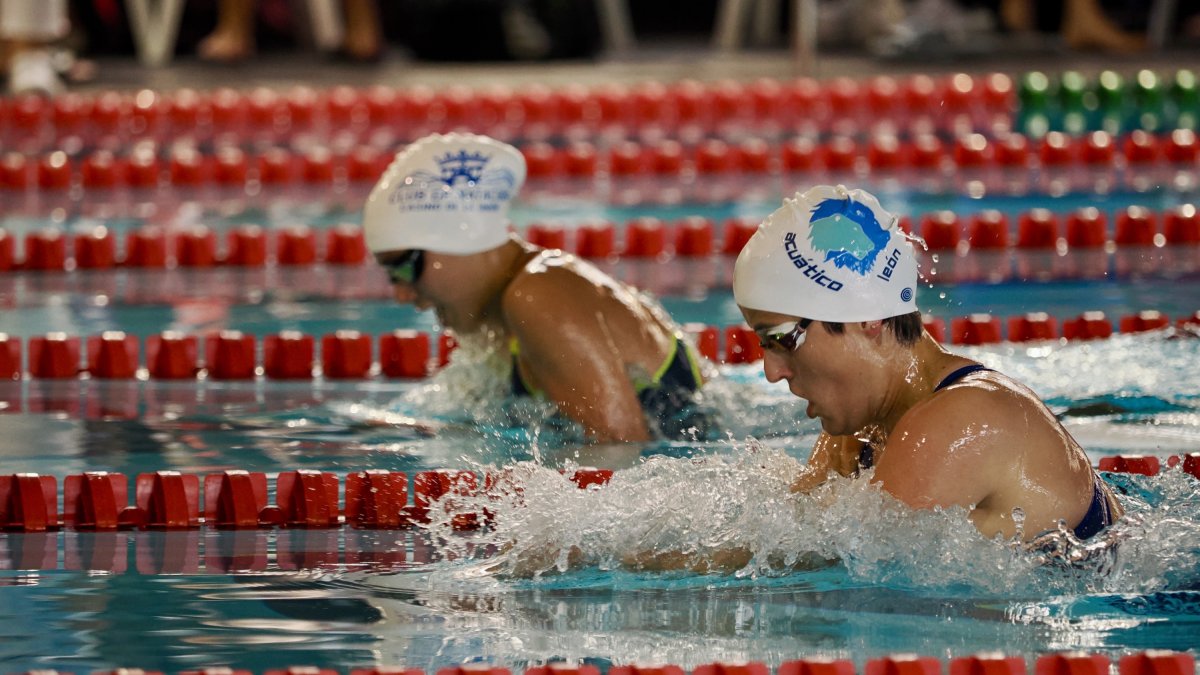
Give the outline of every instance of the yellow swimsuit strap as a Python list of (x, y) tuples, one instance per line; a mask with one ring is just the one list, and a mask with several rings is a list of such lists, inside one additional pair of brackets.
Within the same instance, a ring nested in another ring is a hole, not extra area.
[(545, 398), (545, 392), (531, 385), (524, 377), (519, 366), (519, 360), (520, 350), (519, 343), (514, 336), (509, 343), (509, 350), (512, 357), (512, 366), (514, 375), (518, 378), (523, 386), (530, 396), (537, 398)]
[[(695, 381), (698, 385), (702, 380), (699, 364), (693, 351), (677, 337), (671, 343), (667, 353), (662, 363), (649, 381), (633, 381), (635, 392), (639, 394), (645, 390), (659, 385), (665, 375), (670, 369), (677, 355), (681, 344), (685, 346), (687, 360)], [(509, 350), (513, 360), (514, 372), (526, 390), (532, 395), (538, 397), (544, 397), (544, 392), (530, 384), (521, 373), (519, 365), (520, 347), (516, 338), (511, 338), (509, 344)]]

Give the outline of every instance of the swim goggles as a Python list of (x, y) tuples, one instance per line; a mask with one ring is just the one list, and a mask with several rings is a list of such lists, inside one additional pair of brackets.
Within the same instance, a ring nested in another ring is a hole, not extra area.
[(393, 285), (401, 284), (410, 285), (415, 284), (423, 272), (425, 251), (421, 249), (410, 249), (394, 258), (380, 263), (387, 271), (390, 280)]
[(791, 324), (785, 323), (758, 331), (756, 331), (760, 341), (760, 346), (764, 349), (768, 349), (778, 345), (783, 351), (793, 351), (799, 348), (805, 341), (808, 327), (814, 321), (811, 319), (803, 319)]

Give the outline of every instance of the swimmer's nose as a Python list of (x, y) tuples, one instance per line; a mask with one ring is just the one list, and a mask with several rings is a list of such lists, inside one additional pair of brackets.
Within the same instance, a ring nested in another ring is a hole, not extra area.
[(786, 379), (790, 376), (791, 372), (786, 359), (768, 350), (763, 354), (763, 362), (764, 372), (767, 380), (772, 383)]

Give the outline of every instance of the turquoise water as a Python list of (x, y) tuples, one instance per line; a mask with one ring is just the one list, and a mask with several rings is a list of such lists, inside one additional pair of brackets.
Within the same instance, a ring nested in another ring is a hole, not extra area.
[[(524, 486), (522, 504), (492, 503), (498, 526), (484, 532), (451, 533), (443, 520), (414, 531), (155, 532), (0, 534), (0, 662), (5, 670), (134, 667), (168, 670), (225, 665), (258, 671), (297, 663), (335, 668), (379, 664), (434, 668), (478, 659), (517, 667), (562, 658), (596, 663), (671, 662), (685, 666), (750, 659), (771, 662), (816, 655), (864, 660), (900, 650), (947, 657), (994, 649), (1029, 656), (1070, 647), (1116, 655), (1136, 649), (1200, 649), (1200, 492), (1197, 481), (1174, 469), (1156, 478), (1112, 476), (1131, 515), (1116, 532), (1117, 547), (1060, 545), (1086, 562), (1066, 565), (980, 538), (961, 512), (915, 513), (898, 508), (861, 482), (836, 483), (812, 499), (788, 496), (785, 477), (806, 457), (818, 430), (785, 388), (766, 383), (758, 365), (726, 366), (707, 394), (726, 434), (718, 441), (596, 448), (579, 444), (578, 430), (557, 424), (544, 407), (504, 400), (502, 369), (468, 343), (431, 381), (301, 382), (28, 381), (0, 384), (0, 462), (4, 473), (36, 472), (60, 477), (92, 469), (134, 474), (166, 468), (200, 475), (237, 467), (272, 474), (302, 467), (345, 473), (374, 468), (412, 472), (433, 468), (515, 471)], [(83, 336), (115, 328), (142, 336), (169, 329), (237, 328), (261, 335), (289, 328), (319, 334), (350, 326), (376, 335), (401, 326), (436, 330), (429, 317), (392, 305), (378, 289), (376, 269), (164, 272), (0, 276), (0, 331), (27, 337), (58, 329)], [(995, 345), (961, 350), (1025, 382), (1047, 400), (1094, 461), (1112, 453), (1170, 455), (1200, 450), (1200, 400), (1193, 382), (1200, 341), (1159, 333), (1072, 344)], [(944, 318), (985, 310), (1004, 316), (1040, 309), (1069, 317), (1094, 308), (1116, 315), (1153, 307), (1176, 317), (1200, 309), (1200, 278), (1173, 258), (1125, 274), (1113, 255), (1100, 278), (948, 284), (946, 272), (918, 295), (920, 304)], [(727, 286), (727, 259), (697, 263), (610, 263), (613, 274), (664, 290), (663, 303), (681, 321), (723, 325), (741, 322)], [(718, 547), (745, 544), (757, 553), (754, 564), (734, 575), (632, 573), (617, 565), (629, 550)], [(577, 464), (613, 467), (617, 477), (603, 489), (580, 492), (557, 471)], [(1023, 210), (1037, 199), (964, 201), (913, 195), (912, 203)], [(764, 202), (689, 207), (715, 217), (761, 209)], [(584, 562), (577, 570), (555, 571), (573, 547)], [(557, 211), (545, 203), (518, 213), (528, 221)], [(533, 578), (493, 573), (496, 567), (541, 573)], [(1151, 206), (1160, 208), (1184, 197), (1164, 191)], [(411, 419), (438, 429), (432, 436), (406, 422)], [(599, 209), (620, 222), (624, 211)]]

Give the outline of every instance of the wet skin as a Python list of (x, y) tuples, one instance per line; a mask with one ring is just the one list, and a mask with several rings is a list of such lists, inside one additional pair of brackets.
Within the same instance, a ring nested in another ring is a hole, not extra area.
[[(912, 508), (965, 507), (982, 535), (1012, 537), (1018, 532), (1012, 513), (1018, 508), (1025, 514), (1022, 537), (1027, 541), (1063, 522), (1072, 528), (1082, 520), (1092, 500), (1094, 473), (1083, 450), (1031, 390), (993, 370), (974, 373), (935, 393), (933, 388), (952, 371), (974, 362), (947, 352), (925, 332), (913, 346), (901, 345), (880, 321), (846, 324), (844, 334), (831, 333), (813, 322), (804, 343), (792, 352), (774, 345), (764, 351), (764, 371), (769, 382), (785, 382), (793, 394), (808, 401), (807, 414), (820, 420), (823, 430), (807, 466), (793, 484), (793, 491), (808, 491), (825, 481), (831, 471), (848, 476), (856, 473), (862, 439), (870, 439), (876, 460), (872, 481)], [(795, 321), (797, 317), (741, 308), (750, 327), (760, 330)], [(1109, 493), (1110, 506), (1117, 507)]]
[[(436, 311), (442, 325), (460, 335), (490, 332), (499, 348), (506, 349), (511, 338), (519, 344), (517, 367), (526, 383), (542, 391), (564, 413), (581, 424), (593, 440), (600, 442), (649, 440), (650, 436), (631, 378), (656, 372), (672, 346), (677, 328), (658, 309), (643, 302), (634, 291), (571, 254), (538, 248), (514, 236), (506, 245), (478, 254), (461, 256), (426, 252), (424, 272), (414, 284), (396, 283), (393, 294), (398, 302)], [(376, 258), (384, 265), (404, 251), (380, 253)]]

